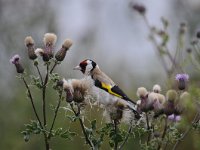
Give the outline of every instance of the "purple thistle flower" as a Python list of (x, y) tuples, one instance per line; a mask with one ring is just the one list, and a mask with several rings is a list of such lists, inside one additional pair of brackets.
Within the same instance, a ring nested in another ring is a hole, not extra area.
[(14, 55), (10, 60), (10, 64), (11, 63), (16, 65), (17, 64), (19, 64), (20, 56), (18, 54)]
[(20, 56), (17, 54), (13, 56), (10, 60), (11, 63), (15, 65), (17, 73), (23, 73), (24, 71), (24, 69), (20, 63), (19, 59), (20, 61)]
[(189, 79), (189, 75), (187, 74), (177, 74), (175, 79), (178, 81), (178, 89), (180, 90), (184, 90), (186, 87), (186, 83)]
[(168, 116), (168, 119), (174, 122), (177, 122), (181, 120), (181, 116), (180, 115), (176, 115), (172, 114), (173, 115)]
[(182, 80), (187, 81), (189, 80), (189, 75), (187, 74), (177, 74), (175, 79), (178, 81)]

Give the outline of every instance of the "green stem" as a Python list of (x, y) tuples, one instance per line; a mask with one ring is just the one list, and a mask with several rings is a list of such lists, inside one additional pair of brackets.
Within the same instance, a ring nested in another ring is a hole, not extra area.
[(77, 104), (78, 111), (76, 112), (74, 108), (72, 103), (70, 103), (71, 108), (74, 113), (76, 117), (78, 117), (81, 128), (85, 137), (86, 143), (89, 144), (90, 147), (94, 150), (95, 149), (93, 144), (90, 140), (86, 132), (85, 127), (81, 118), (80, 117), (80, 108)]
[(40, 71), (38, 65), (35, 65), (39, 75), (42, 85), (43, 85), (43, 79)]
[(59, 110), (62, 98), (62, 90), (60, 94), (59, 93), (59, 98), (57, 106), (55, 110), (53, 121), (51, 125), (50, 131), (49, 132), (48, 139), (52, 138), (51, 137), (52, 132), (55, 122), (58, 112), (58, 110)]
[(47, 71), (45, 79), (42, 90), (42, 95), (43, 99), (42, 97), (43, 103), (43, 117), (44, 121), (43, 124), (44, 122), (44, 127), (46, 127), (46, 86), (48, 81), (49, 73), (49, 64), (47, 64)]
[(30, 101), (31, 99), (31, 104), (37, 119), (42, 130), (44, 136), (45, 146), (46, 150), (49, 150), (49, 145), (46, 133), (45, 134), (44, 127), (42, 125), (41, 121), (39, 117), (34, 104), (32, 95), (29, 87), (24, 77), (22, 77), (22, 79), (27, 89), (29, 96)]
[(160, 149), (162, 145), (162, 143), (165, 137), (167, 131), (168, 125), (168, 121), (167, 120), (168, 118), (166, 116), (165, 120), (165, 124), (163, 133), (161, 138), (161, 142), (158, 146), (157, 150), (161, 150)]
[(55, 62), (51, 70), (50, 69), (50, 74), (52, 74), (53, 70), (54, 70), (58, 63), (56, 60)]
[(132, 121), (131, 121), (129, 129), (124, 141), (123, 142), (119, 148), (119, 150), (123, 150), (122, 149), (128, 140), (129, 137), (132, 131), (132, 127), (133, 127), (132, 125)]

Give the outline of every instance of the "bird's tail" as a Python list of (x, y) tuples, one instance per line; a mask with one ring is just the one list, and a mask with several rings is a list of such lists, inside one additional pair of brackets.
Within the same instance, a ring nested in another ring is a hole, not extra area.
[(137, 111), (137, 107), (136, 103), (135, 103), (131, 100), (127, 100), (125, 101), (124, 99), (122, 103), (126, 103), (124, 104), (130, 109), (130, 111), (131, 109), (134, 114), (136, 119), (140, 119), (141, 118), (141, 114)]
[(137, 107), (136, 104), (134, 104), (129, 101), (128, 102), (129, 106), (128, 104), (129, 109), (131, 109), (135, 115), (136, 120), (137, 119), (140, 119), (141, 118), (141, 114), (137, 111)]

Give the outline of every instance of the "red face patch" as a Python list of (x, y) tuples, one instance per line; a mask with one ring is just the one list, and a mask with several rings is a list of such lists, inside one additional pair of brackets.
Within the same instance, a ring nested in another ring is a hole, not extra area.
[(87, 64), (87, 60), (82, 61), (79, 65), (81, 68), (81, 70), (84, 74), (86, 69)]

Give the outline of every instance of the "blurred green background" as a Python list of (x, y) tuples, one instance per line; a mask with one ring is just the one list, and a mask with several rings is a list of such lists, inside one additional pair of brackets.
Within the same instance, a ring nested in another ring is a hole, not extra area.
[[(56, 49), (60, 47), (65, 38), (71, 38), (74, 43), (65, 60), (56, 70), (62, 77), (69, 78), (80, 78), (82, 74), (71, 70), (82, 60), (88, 58), (95, 60), (104, 71), (125, 91), (133, 98), (136, 98), (136, 88), (140, 86), (151, 88), (154, 84), (158, 83), (165, 87), (166, 75), (155, 53), (154, 48), (148, 39), (148, 31), (139, 15), (130, 8), (130, 2), (139, 2), (145, 5), (147, 9), (147, 16), (151, 23), (157, 26), (161, 26), (160, 19), (163, 16), (170, 21), (170, 48), (174, 50), (176, 35), (180, 22), (187, 22), (189, 27), (188, 40), (188, 44), (200, 25), (200, 20), (199, 16), (200, 10), (200, 0), (176, 0), (162, 1), (158, 0), (140, 1), (128, 0), (122, 1), (111, 0), (107, 1), (99, 0), (60, 0), (56, 1), (50, 0), (0, 0), (0, 90), (0, 149), (5, 150), (44, 149), (43, 140), (43, 136), (32, 136), (28, 143), (24, 142), (23, 137), (20, 133), (24, 128), (24, 123), (28, 123), (31, 119), (35, 119), (29, 100), (24, 97), (26, 97), (25, 88), (21, 81), (15, 78), (16, 74), (14, 66), (9, 63), (9, 59), (15, 54), (19, 54), (22, 58), (22, 63), (26, 68), (26, 72), (36, 74), (32, 64), (28, 59), (26, 49), (24, 45), (24, 38), (29, 35), (33, 37), (38, 47), (42, 47), (42, 39), (45, 32), (53, 32), (57, 34), (58, 38)], [(52, 140), (52, 149), (88, 149), (88, 146), (83, 146), (84, 142), (79, 136), (72, 141), (57, 138)], [(188, 138), (189, 140), (183, 143), (180, 149), (198, 149), (198, 144), (195, 146), (193, 141), (198, 139), (199, 135), (196, 134)], [(61, 126), (66, 129), (70, 127), (69, 121), (64, 117), (64, 111), (59, 112), (57, 126)], [(130, 139), (125, 149), (138, 149), (138, 141)], [(56, 105), (56, 95), (49, 93), (48, 103)], [(35, 89), (37, 99), (36, 102), (37, 107), (41, 112), (41, 99), (39, 99), (40, 93)], [(95, 113), (90, 110), (91, 118), (102, 118), (102, 113)], [(78, 124), (72, 125), (72, 130), (77, 131), (82, 135)], [(108, 149), (108, 142), (101, 149)], [(53, 116), (53, 112), (49, 111), (47, 116)]]

